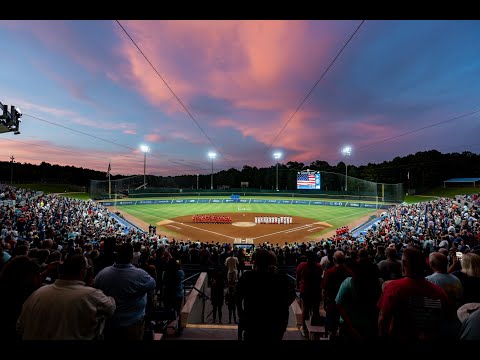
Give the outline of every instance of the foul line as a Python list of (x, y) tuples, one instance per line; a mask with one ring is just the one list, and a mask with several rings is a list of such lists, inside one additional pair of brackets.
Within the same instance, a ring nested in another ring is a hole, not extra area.
[(200, 228), (183, 223), (176, 222), (179, 224), (193, 228), (199, 230), (211, 233), (222, 236), (235, 240), (235, 237), (233, 237), (216, 232)]
[[(256, 237), (251, 238), (254, 239), (258, 239), (264, 237), (273, 235), (278, 234), (289, 232), (298, 231), (296, 230), (301, 230), (304, 228), (306, 228), (306, 225), (303, 225), (296, 228), (287, 229), (280, 231), (271, 233), (264, 235), (263, 235)], [(312, 224), (308, 225), (309, 226)]]
[(317, 227), (307, 230), (308, 232), (312, 231), (316, 229), (322, 229), (322, 227)]
[(292, 229), (289, 229), (285, 231), (285, 233), (296, 232), (294, 231), (304, 230), (312, 226), (312, 224), (306, 224), (308, 225), (304, 225), (304, 226)]
[(172, 227), (177, 229), (181, 229), (181, 228), (171, 225), (164, 225), (167, 226)]

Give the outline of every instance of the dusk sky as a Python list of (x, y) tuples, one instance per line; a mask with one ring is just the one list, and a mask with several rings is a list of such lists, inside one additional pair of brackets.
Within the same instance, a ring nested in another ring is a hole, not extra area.
[[(261, 167), (274, 166), (273, 151), (282, 151), (281, 163), (296, 161), (306, 163), (322, 159), (334, 165), (343, 160), (341, 148), (349, 144), (353, 149), (347, 163), (358, 165), (376, 163), (421, 151), (435, 149), (442, 152), (480, 152), (480, 112), (453, 120), (447, 120), (480, 110), (480, 21), (365, 21), (300, 109), (295, 111), (362, 21), (121, 21), (121, 24), (172, 90), (173, 94), (116, 21), (0, 21), (0, 43), (3, 50), (0, 59), (1, 103), (19, 107), (23, 113), (19, 136), (11, 133), (0, 134), (0, 161), (8, 161), (13, 154), (16, 162), (61, 164), (106, 171), (110, 161), (113, 174), (143, 174), (144, 156), (139, 147), (144, 143), (152, 149), (147, 155), (147, 173), (157, 175), (209, 174), (212, 168), (207, 153), (215, 150), (214, 171), (232, 168), (240, 169), (245, 165)], [(178, 100), (183, 103), (195, 120), (185, 110)]]

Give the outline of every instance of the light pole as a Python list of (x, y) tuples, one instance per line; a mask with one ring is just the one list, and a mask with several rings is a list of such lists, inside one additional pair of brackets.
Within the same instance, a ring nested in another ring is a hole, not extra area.
[(197, 186), (196, 187), (198, 191), (199, 188), (199, 174), (196, 174), (197, 178)]
[(216, 157), (216, 153), (212, 152), (209, 152), (208, 155), (210, 157), (211, 161), (211, 190), (213, 190), (213, 161)]
[(11, 161), (11, 177), (10, 181), (11, 179), (10, 184), (12, 187), (13, 183), (13, 173), (14, 159), (15, 159), (13, 155), (10, 157)]
[(352, 148), (349, 146), (347, 146), (342, 149), (342, 153), (345, 157), (346, 174), (345, 175), (345, 191), (347, 191), (348, 177), (348, 167), (346, 158), (351, 155)]
[(146, 187), (146, 156), (150, 149), (147, 145), (142, 145), (141, 144), (140, 149), (144, 154), (144, 190)]
[(278, 193), (279, 189), (278, 172), (278, 160), (281, 158), (282, 154), (281, 152), (275, 152), (273, 155), (273, 157), (277, 160), (276, 167), (276, 190)]

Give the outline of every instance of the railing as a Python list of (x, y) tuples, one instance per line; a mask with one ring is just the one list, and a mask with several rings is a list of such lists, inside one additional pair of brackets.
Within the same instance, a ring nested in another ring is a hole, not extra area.
[(185, 300), (188, 295), (193, 290), (197, 291), (202, 300), (202, 308), (201, 317), (202, 323), (204, 322), (205, 318), (205, 302), (211, 298), (201, 290), (194, 286), (193, 284), (190, 289), (190, 290), (187, 295), (187, 289), (185, 285), (186, 282), (189, 281), (194, 278), (198, 278), (201, 273), (200, 272), (195, 274), (194, 274), (183, 280), (182, 281), (184, 292), (184, 302), (186, 301)]
[(299, 295), (299, 292), (296, 286), (296, 277), (293, 276), (289, 274), (286, 274), (288, 278), (294, 282), (295, 286), (295, 290), (296, 296), (299, 301), (300, 305), (302, 301), (302, 300)]

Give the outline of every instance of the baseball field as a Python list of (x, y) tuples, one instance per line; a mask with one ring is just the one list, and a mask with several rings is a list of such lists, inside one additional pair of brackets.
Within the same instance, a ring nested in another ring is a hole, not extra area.
[[(369, 208), (360, 208), (341, 206), (326, 206), (301, 204), (239, 203), (185, 203), (179, 204), (133, 205), (115, 206), (110, 209), (121, 213), (125, 218), (141, 228), (148, 231), (149, 225), (155, 225), (157, 229), (157, 235), (167, 235), (170, 239), (212, 242), (227, 242), (232, 243), (236, 240), (249, 239), (256, 244), (265, 242), (274, 243), (279, 243), (300, 241), (325, 238), (334, 234), (337, 228), (347, 225), (352, 229), (369, 220), (372, 216), (382, 211)], [(192, 215), (226, 215), (232, 218), (232, 224), (211, 224), (193, 223)], [(259, 216), (269, 216), (273, 217), (288, 216), (293, 220), (291, 224), (255, 224), (255, 218)]]

